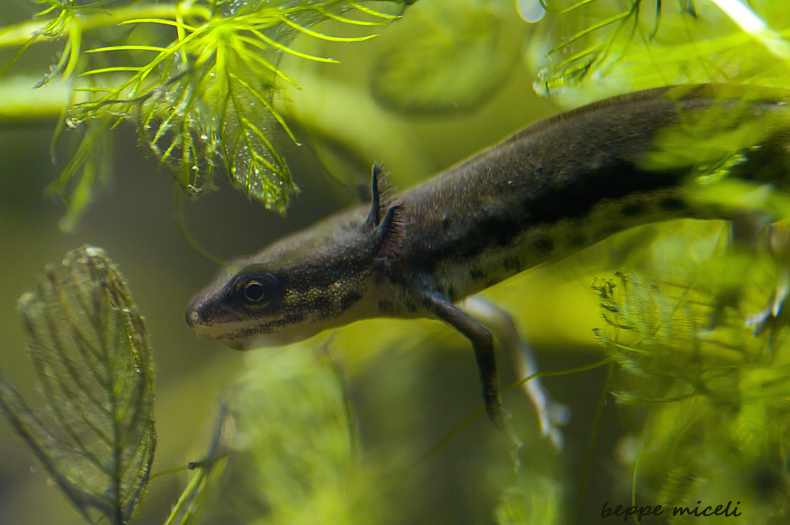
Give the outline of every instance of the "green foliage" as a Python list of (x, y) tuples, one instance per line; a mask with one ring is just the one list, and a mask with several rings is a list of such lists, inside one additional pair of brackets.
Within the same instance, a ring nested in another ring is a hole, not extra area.
[[(653, 149), (647, 153), (641, 162), (643, 167), (654, 170), (668, 170), (693, 167), (693, 177), (706, 177), (709, 182), (719, 182), (743, 157), (742, 153), (761, 143), (782, 124), (786, 125), (787, 117), (781, 114), (767, 112), (762, 115), (756, 115), (750, 103), (773, 98), (780, 100), (786, 96), (786, 90), (775, 90), (753, 87), (733, 87), (712, 92), (712, 96), (719, 98), (723, 102), (703, 112), (688, 111), (680, 114), (681, 126), (661, 130), (657, 133)], [(673, 99), (687, 93), (687, 86), (677, 86), (667, 93), (668, 98)], [(726, 102), (727, 98), (734, 100), (734, 106)]]
[(5, 378), (0, 377), (0, 407), (16, 430), (28, 443), (54, 480), (89, 521), (96, 524), (95, 510), (114, 525), (128, 524), (134, 514), (148, 479), (156, 442), (153, 413), (153, 364), (145, 326), (131, 299), (122, 275), (100, 249), (86, 246), (67, 254), (61, 266), (49, 265), (35, 292), (23, 294), (18, 303), (29, 340), (28, 347), (44, 397), (44, 413), (32, 412)]
[[(740, 518), (727, 518), (733, 523), (753, 523), (755, 515), (765, 519), (781, 516), (790, 498), (790, 478), (781, 468), (790, 425), (789, 387), (785, 379), (790, 371), (790, 356), (784, 332), (769, 349), (770, 337), (754, 338), (729, 298), (740, 293), (743, 304), (752, 305), (766, 288), (765, 269), (752, 256), (732, 254), (707, 267), (707, 277), (691, 286), (680, 287), (622, 274), (595, 286), (602, 300), (602, 312), (610, 329), (598, 331), (598, 336), (621, 369), (615, 393), (618, 402), (640, 412), (644, 421), (633, 438), (635, 453), (624, 458), (633, 470), (636, 495), (655, 494), (652, 504), (695, 507), (698, 500), (725, 504), (730, 500), (749, 510)], [(691, 523), (687, 518), (670, 518), (669, 523)]]
[[(660, 18), (665, 14), (666, 6), (659, 0), (651, 3), (655, 14), (653, 27), (649, 31), (643, 25), (644, 12), (649, 2), (645, 0), (628, 0), (624, 9), (620, 9), (621, 3), (604, 0), (583, 0), (579, 2), (543, 2), (544, 7), (551, 13), (556, 14), (567, 29), (563, 32), (571, 35), (563, 40), (549, 51), (549, 56), (553, 55), (561, 57), (557, 63), (549, 65), (540, 72), (536, 87), (548, 91), (567, 84), (579, 82), (598, 70), (602, 69), (621, 59), (635, 39), (639, 38), (646, 42), (652, 40), (658, 36)], [(696, 17), (696, 10), (693, 0), (680, 0), (679, 16), (684, 17)]]
[[(62, 79), (74, 86), (58, 130), (77, 128), (74, 153), (52, 189), (71, 204), (63, 229), (70, 229), (110, 171), (108, 131), (124, 120), (135, 122), (142, 142), (174, 173), (177, 184), (193, 195), (211, 187), (218, 162), (222, 162), (236, 185), (271, 208), (283, 209), (295, 184), (272, 136), (273, 129), (288, 127), (276, 104), (279, 85), (297, 85), (278, 65), (283, 52), (304, 60), (331, 62), (291, 45), (297, 34), (330, 41), (356, 41), (370, 37), (333, 37), (314, 31), (315, 23), (331, 19), (346, 25), (379, 26), (393, 18), (352, 1), (328, 0), (148, 2), (144, 1), (50, 2), (41, 19), (0, 30), (0, 46), (18, 46), (17, 58), (34, 44), (63, 39), (63, 51), (41, 83)], [(789, 482), (783, 466), (788, 422), (786, 380), (789, 363), (781, 319), (772, 319), (766, 336), (754, 339), (741, 312), (757, 311), (769, 296), (775, 271), (765, 260), (741, 253), (709, 264), (701, 253), (718, 242), (696, 237), (663, 242), (661, 262), (669, 273), (687, 265), (697, 269), (656, 283), (631, 275), (596, 284), (609, 328), (597, 332), (610, 358), (620, 366), (615, 395), (620, 404), (640, 419), (624, 442), (625, 480), (635, 479), (635, 494), (650, 504), (694, 504), (698, 498), (719, 501), (736, 498), (755, 515), (776, 516), (787, 503)], [(230, 395), (205, 459), (192, 465), (195, 472), (167, 523), (380, 523), (409, 514), (390, 498), (408, 460), (430, 446), (397, 434), (404, 420), (427, 417), (407, 394), (438, 382), (434, 371), (411, 381), (405, 374), (376, 374), (376, 391), (403, 396), (380, 418), (388, 423), (378, 433), (399, 442), (398, 468), (361, 448), (343, 374), (333, 354), (308, 344), (249, 355), (250, 370)], [(94, 248), (68, 255), (68, 269), (91, 268), (76, 278), (43, 281), (38, 296), (27, 296), (21, 305), (37, 343), (31, 346), (50, 411), (42, 417), (31, 412), (6, 382), (0, 383), (1, 405), (61, 486), (89, 519), (96, 508), (116, 523), (128, 523), (145, 485), (154, 442), (150, 400), (151, 365), (147, 347), (117, 355), (127, 375), (114, 377), (116, 388), (99, 388), (80, 382), (107, 364), (73, 345), (83, 340), (145, 341), (143, 326), (114, 267)], [(548, 92), (599, 76), (634, 87), (681, 81), (732, 80), (788, 85), (787, 63), (781, 56), (782, 43), (741, 31), (714, 3), (586, 0), (578, 3), (545, 2), (564, 32), (573, 36), (559, 43), (556, 32), (548, 37), (556, 61), (544, 68), (539, 84)], [(514, 66), (523, 30), (497, 2), (466, 0), (459, 5), (435, 1), (415, 26), (419, 37), (382, 52), (371, 85), (385, 107), (422, 114), (476, 107), (501, 85)], [(644, 161), (653, 168), (696, 167), (693, 196), (710, 204), (739, 205), (787, 217), (788, 200), (770, 187), (726, 179), (741, 166), (739, 152), (761, 142), (775, 123), (770, 117), (737, 123), (738, 112), (722, 115), (714, 109), (659, 137), (655, 151)], [(568, 514), (568, 485), (527, 464), (532, 458), (550, 455), (533, 443), (514, 453), (506, 444), (505, 468), (483, 452), (469, 463), (486, 465), (472, 489), (493, 494), (495, 520), (501, 523), (561, 523)], [(358, 356), (393, 334), (388, 353), (416, 353), (429, 343), (404, 344), (403, 325), (370, 325), (345, 346)], [(782, 32), (790, 23), (779, 2), (751, 2), (752, 8)], [(91, 304), (99, 304), (112, 329), (96, 323), (85, 329)], [(134, 468), (114, 471), (106, 452), (125, 444), (119, 459)], [(107, 442), (105, 426), (119, 423), (129, 442)], [(128, 406), (113, 419), (99, 409), (109, 404)], [(51, 326), (71, 328), (56, 340), (48, 335)], [(422, 422), (414, 425), (421, 435), (434, 428)], [(99, 297), (101, 301), (74, 303), (82, 296)], [(423, 337), (411, 327), (406, 339)], [(427, 399), (441, 398), (438, 385)]]
[[(280, 125), (295, 139), (273, 102), (280, 81), (297, 84), (276, 67), (283, 52), (309, 60), (333, 63), (333, 59), (309, 55), (288, 45), (299, 33), (327, 41), (355, 42), (373, 38), (374, 34), (351, 37), (329, 36), (311, 29), (312, 25), (330, 19), (358, 26), (380, 26), (397, 17), (373, 10), (351, 0), (283, 0), (209, 1), (161, 3), (102, 0), (80, 4), (50, 0), (42, 22), (28, 22), (0, 30), (0, 46), (21, 43), (20, 50), (0, 72), (8, 68), (32, 43), (63, 38), (66, 42), (59, 61), (38, 85), (42, 86), (58, 75), (73, 82), (71, 100), (56, 131), (56, 140), (65, 125), (83, 128), (83, 139), (53, 190), (70, 203), (69, 215), (62, 225), (69, 230), (90, 199), (94, 183), (105, 178), (107, 151), (96, 153), (102, 133), (126, 119), (135, 123), (141, 141), (171, 170), (178, 185), (192, 195), (212, 187), (216, 159), (220, 158), (234, 185), (270, 208), (283, 212), (296, 185), (276, 144), (275, 131)], [(346, 17), (349, 11), (360, 13), (361, 17)]]
[[(748, 3), (720, 0), (713, 2), (642, 0), (569, 0), (544, 0), (544, 6), (555, 15), (555, 24), (544, 26), (543, 33), (548, 40), (555, 42), (548, 55), (554, 58), (539, 72), (535, 87), (538, 92), (546, 93), (577, 84), (588, 79), (605, 77), (612, 87), (619, 85), (619, 90), (632, 90), (659, 85), (701, 82), (746, 82), (780, 86), (789, 84), (790, 72), (787, 61), (790, 44), (785, 38), (790, 30), (790, 19), (782, 3), (761, 0)], [(734, 4), (750, 13), (750, 20), (732, 10)], [(558, 35), (568, 35), (564, 40)]]
[(57, 179), (51, 183), (47, 189), (47, 193), (56, 195), (69, 204), (67, 212), (60, 220), (59, 225), (62, 231), (71, 232), (76, 227), (80, 218), (91, 201), (95, 193), (105, 186), (111, 177), (112, 169), (113, 141), (107, 132), (111, 123), (106, 119), (89, 121), (83, 125), (72, 155)]
[(226, 407), (223, 404), (217, 423), (212, 442), (205, 459), (197, 463), (190, 463), (188, 469), (198, 471), (192, 478), (183, 492), (164, 525), (189, 525), (201, 522), (204, 511), (209, 504), (216, 491), (220, 490), (227, 465), (230, 448), (235, 435), (233, 421)]
[(380, 511), (380, 505), (372, 505), (366, 500), (377, 493), (366, 484), (371, 482), (359, 460), (356, 428), (346, 397), (346, 386), (335, 356), (325, 346), (313, 351), (313, 345), (304, 344), (284, 352), (278, 349), (250, 354), (249, 371), (228, 395), (227, 403), (235, 431), (224, 478), (208, 496), (209, 500), (200, 523), (244, 524), (376, 523), (375, 514)]
[(519, 525), (531, 523), (538, 523), (546, 525), (551, 525), (564, 523), (563, 506), (564, 489), (556, 479), (541, 476), (534, 471), (528, 475), (522, 473), (516, 484), (504, 490), (501, 495), (499, 504), (494, 512), (498, 525)]
[[(222, 400), (229, 417), (221, 416), (219, 425), (230, 439), (215, 439), (214, 451), (198, 464), (200, 469), (218, 468), (216, 472), (200, 470), (192, 479), (185, 495), (198, 485), (204, 486), (202, 506), (188, 504), (189, 496), (181, 496), (179, 515), (191, 514), (200, 524), (259, 525), (400, 523), (410, 519), (421, 495), (412, 493), (403, 501), (398, 491), (414, 489), (413, 484), (424, 483), (428, 491), (436, 482), (418, 479), (424, 477), (423, 463), (430, 462), (436, 450), (419, 459), (427, 436), (421, 432), (408, 441), (391, 437), (394, 454), (381, 453), (381, 443), (370, 443), (370, 447), (360, 446), (360, 431), (349, 398), (350, 391), (336, 342), (319, 345), (307, 341), (287, 348), (261, 349), (245, 356), (246, 372)], [(521, 435), (529, 435), (530, 445), (516, 452), (508, 438), (494, 431), (478, 412), (486, 436), (497, 445), (473, 452), (483, 478), (469, 486), (491, 498), (475, 494), (475, 500), (488, 500), (492, 508), (477, 510), (479, 516), (495, 516), (499, 523), (563, 523), (563, 498), (565, 491), (557, 473), (550, 473), (557, 457), (546, 452), (552, 447), (522, 417), (511, 420)], [(408, 382), (391, 388), (377, 383), (376, 396), (386, 396), (402, 410), (387, 410), (380, 415), (385, 428), (397, 434), (414, 425), (408, 418), (420, 417), (420, 406), (413, 406), (414, 386), (402, 371), (388, 378), (380, 376), (377, 381)], [(514, 455), (521, 453), (518, 464), (514, 465)], [(168, 523), (183, 523), (172, 517)], [(444, 509), (444, 502), (432, 505)]]

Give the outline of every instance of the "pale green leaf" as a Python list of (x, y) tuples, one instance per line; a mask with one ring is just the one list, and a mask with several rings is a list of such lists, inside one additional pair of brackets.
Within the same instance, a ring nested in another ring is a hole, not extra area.
[[(724, 82), (784, 86), (790, 74), (786, 55), (790, 46), (787, 41), (790, 19), (783, 4), (769, 1), (746, 2), (734, 1), (699, 2), (691, 0), (664, 2), (657, 0), (630, 0), (623, 2), (608, 0), (544, 0), (547, 9), (557, 15), (539, 26), (540, 37), (533, 39), (531, 55), (537, 57), (541, 70), (533, 87), (541, 93), (562, 92), (564, 88), (589, 80), (588, 87), (602, 93), (620, 92), (681, 83)], [(744, 16), (733, 17), (725, 5), (740, 8)], [(546, 50), (550, 48), (548, 60), (544, 60)]]
[[(141, 139), (161, 162), (174, 173), (177, 184), (191, 195), (213, 187), (214, 171), (217, 164), (223, 164), (233, 184), (269, 208), (283, 212), (290, 196), (297, 188), (280, 150), (277, 136), (281, 127), (291, 139), (296, 139), (275, 107), (274, 100), (281, 81), (296, 85), (295, 81), (279, 70), (278, 61), (283, 52), (309, 60), (332, 63), (334, 59), (306, 54), (290, 46), (291, 41), (300, 34), (325, 40), (348, 42), (366, 40), (376, 34), (349, 37), (322, 33), (311, 28), (320, 22), (331, 19), (359, 26), (356, 20), (342, 16), (351, 11), (361, 11), (361, 25), (376, 26), (385, 23), (393, 17), (343, 0), (326, 0), (310, 2), (249, 0), (240, 2), (215, 2), (208, 11), (201, 2), (178, 14), (178, 21), (165, 16), (126, 19), (121, 23), (141, 26), (175, 26), (179, 37), (165, 46), (105, 45), (90, 52), (91, 61), (80, 80), (94, 83), (87, 92), (91, 100), (74, 105), (71, 112), (75, 122), (110, 117), (124, 117), (136, 122)], [(128, 61), (142, 50), (148, 52), (146, 60)], [(119, 64), (114, 57), (121, 57), (130, 64)], [(125, 81), (111, 76), (127, 73)], [(95, 89), (110, 81), (106, 90)]]
[(79, 221), (97, 192), (104, 188), (111, 175), (113, 144), (107, 131), (111, 123), (110, 119), (104, 118), (84, 123), (81, 136), (77, 137), (77, 144), (71, 157), (58, 178), (48, 186), (47, 193), (57, 195), (69, 208), (59, 222), (60, 229), (65, 232), (73, 232)]
[[(0, 70), (0, 75), (30, 47), (41, 42), (63, 41), (62, 53), (37, 86), (41, 86), (56, 78), (65, 80), (72, 95), (62, 114), (55, 135), (57, 139), (66, 124), (75, 128), (86, 122), (95, 123), (83, 136), (87, 139), (68, 162), (54, 188), (70, 206), (62, 225), (66, 231), (73, 228), (101, 177), (99, 159), (109, 159), (107, 134), (93, 132), (101, 126), (103, 132), (126, 118), (137, 126), (140, 139), (174, 175), (176, 183), (190, 196), (213, 188), (215, 166), (224, 165), (233, 184), (268, 207), (283, 212), (296, 187), (279, 146), (280, 129), (295, 140), (274, 102), (282, 81), (297, 84), (277, 67), (283, 52), (311, 61), (333, 62), (337, 60), (301, 52), (290, 44), (299, 35), (335, 42), (357, 42), (375, 37), (379, 28), (399, 17), (349, 0), (196, 0), (192, 2), (151, 2), (123, 0), (68, 1), (40, 0), (49, 6), (35, 19), (0, 29), (0, 47), (19, 47), (19, 51)], [(364, 35), (332, 34), (314, 26), (329, 19), (354, 28), (369, 28)], [(407, 2), (400, 0), (392, 2), (400, 11)]]

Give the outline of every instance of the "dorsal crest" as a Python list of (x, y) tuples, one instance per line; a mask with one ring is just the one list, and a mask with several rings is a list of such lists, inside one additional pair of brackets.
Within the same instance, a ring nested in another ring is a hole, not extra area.
[(372, 169), (372, 184), (371, 189), (372, 197), (371, 208), (366, 220), (366, 225), (371, 232), (374, 241), (377, 247), (376, 257), (385, 265), (391, 264), (400, 254), (400, 247), (405, 231), (403, 203), (393, 204), (392, 189), (389, 185), (388, 174), (380, 163), (375, 163)]
[(372, 168), (371, 196), (372, 196), (371, 208), (366, 221), (369, 228), (374, 228), (378, 226), (385, 215), (392, 201), (392, 190), (389, 185), (389, 173), (385, 171), (380, 163), (375, 163)]

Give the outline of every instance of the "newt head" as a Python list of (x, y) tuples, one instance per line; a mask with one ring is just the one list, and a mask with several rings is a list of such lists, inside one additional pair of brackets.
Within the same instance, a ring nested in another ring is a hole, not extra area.
[(403, 234), (401, 205), (382, 204), (378, 179), (379, 167), (374, 167), (374, 201), (368, 214), (358, 208), (334, 216), (314, 226), (275, 242), (257, 254), (232, 261), (221, 269), (209, 285), (194, 296), (187, 307), (185, 315), (186, 321), (201, 338), (214, 340), (232, 348), (243, 350), (264, 346), (284, 345), (309, 338), (325, 330), (377, 315), (378, 294), (373, 291), (381, 282), (387, 265), (396, 257)]

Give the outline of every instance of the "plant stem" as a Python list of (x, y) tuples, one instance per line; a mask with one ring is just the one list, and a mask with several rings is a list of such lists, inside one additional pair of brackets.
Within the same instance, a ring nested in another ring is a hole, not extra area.
[(69, 104), (69, 86), (67, 82), (60, 79), (54, 79), (44, 87), (37, 89), (32, 88), (41, 77), (15, 76), (0, 82), (0, 126), (16, 124), (29, 124), (33, 122), (55, 122)]
[(211, 18), (211, 12), (203, 6), (193, 6), (183, 9), (174, 4), (130, 5), (129, 6), (97, 13), (73, 15), (59, 32), (54, 34), (42, 34), (43, 30), (56, 18), (27, 21), (0, 29), (0, 48), (22, 46), (35, 37), (41, 42), (49, 41), (67, 37), (69, 33), (69, 27), (73, 20), (78, 20), (82, 30), (85, 31), (117, 25), (130, 20), (154, 18), (161, 19), (176, 20), (179, 16), (184, 19), (202, 19), (207, 20)]

